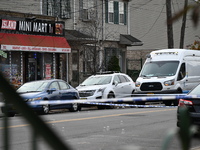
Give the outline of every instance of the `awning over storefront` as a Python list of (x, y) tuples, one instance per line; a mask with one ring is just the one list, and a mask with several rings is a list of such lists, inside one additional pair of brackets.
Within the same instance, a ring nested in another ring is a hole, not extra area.
[(129, 46), (142, 46), (143, 45), (142, 41), (141, 41), (134, 37), (130, 35), (120, 34), (120, 44), (123, 44)]
[(0, 40), (1, 50), (7, 51), (5, 50), (14, 51), (22, 51), (45, 52), (64, 53), (70, 53), (71, 51), (71, 49), (68, 43), (64, 37), (46, 36), (35, 35), (19, 34), (4, 33), (0, 33)]

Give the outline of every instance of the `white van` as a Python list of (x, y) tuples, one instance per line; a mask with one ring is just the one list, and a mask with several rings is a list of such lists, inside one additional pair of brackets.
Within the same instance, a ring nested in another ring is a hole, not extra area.
[[(176, 49), (164, 49), (160, 50), (152, 51), (149, 56), (148, 56), (136, 81), (136, 87), (135, 94), (166, 94), (183, 93), (187, 93), (194, 87), (198, 84), (200, 83), (200, 51), (196, 50)], [(171, 105), (172, 103), (173, 102), (175, 106), (176, 105), (178, 104), (177, 100), (175, 101), (163, 101), (166, 105)]]

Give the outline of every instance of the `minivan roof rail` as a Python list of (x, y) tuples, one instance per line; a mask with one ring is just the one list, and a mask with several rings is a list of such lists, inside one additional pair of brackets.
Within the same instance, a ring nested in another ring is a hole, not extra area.
[(106, 71), (102, 72), (98, 72), (95, 74), (107, 74), (120, 73), (119, 71)]

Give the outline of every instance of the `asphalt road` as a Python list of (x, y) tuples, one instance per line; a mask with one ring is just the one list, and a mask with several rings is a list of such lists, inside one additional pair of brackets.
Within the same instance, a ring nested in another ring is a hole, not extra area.
[[(56, 132), (65, 143), (70, 145), (74, 150), (145, 150), (161, 150), (164, 140), (168, 132), (172, 130), (177, 129), (176, 124), (176, 108), (126, 108), (124, 109), (121, 108), (117, 109), (108, 109), (104, 110), (90, 109), (86, 109), (80, 112), (55, 112), (48, 115), (41, 116), (46, 123)], [(23, 120), (22, 116), (18, 115), (9, 119), (10, 135), (10, 148), (16, 150), (32, 150), (32, 131), (29, 124)], [(181, 150), (180, 140), (175, 135), (168, 146), (168, 150)], [(46, 144), (42, 138), (38, 138), (37, 141), (38, 145), (37, 146), (39, 150), (51, 150), (51, 148)], [(2, 143), (3, 135), (3, 118), (0, 118), (0, 150), (3, 150), (3, 141)], [(195, 150), (199, 148), (200, 144), (199, 139), (196, 137), (192, 139), (191, 149)]]

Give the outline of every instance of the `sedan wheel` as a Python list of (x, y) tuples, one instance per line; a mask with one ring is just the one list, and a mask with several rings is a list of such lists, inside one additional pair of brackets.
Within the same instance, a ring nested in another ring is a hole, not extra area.
[(49, 105), (43, 105), (42, 108), (41, 114), (48, 114), (50, 110), (49, 107)]
[(79, 104), (75, 103), (74, 102), (69, 110), (71, 112), (75, 112), (79, 110), (80, 110), (80, 108)]

